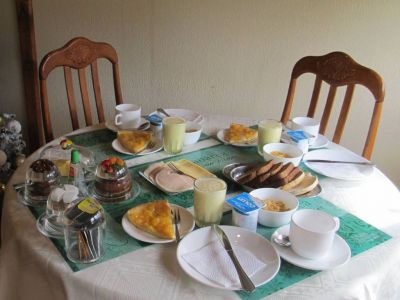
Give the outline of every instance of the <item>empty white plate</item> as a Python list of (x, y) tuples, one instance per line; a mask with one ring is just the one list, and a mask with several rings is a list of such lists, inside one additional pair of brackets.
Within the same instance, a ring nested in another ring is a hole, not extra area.
[[(167, 243), (175, 241), (174, 239), (163, 239), (152, 235), (138, 228), (131, 223), (128, 218), (126, 212), (122, 219), (122, 226), (125, 232), (132, 237), (138, 240), (149, 243)], [(181, 237), (184, 236), (193, 230), (195, 224), (193, 216), (188, 210), (180, 206), (174, 204), (170, 204), (171, 209), (179, 209), (180, 216), (181, 220), (180, 224), (178, 224), (178, 229)]]
[(305, 269), (314, 270), (318, 271), (332, 269), (343, 265), (348, 262), (351, 257), (351, 250), (346, 241), (338, 235), (336, 233), (333, 243), (332, 247), (329, 252), (326, 256), (320, 259), (307, 259), (300, 256), (294, 252), (290, 246), (289, 247), (281, 246), (275, 243), (273, 239), (274, 235), (280, 234), (285, 235), (289, 235), (290, 224), (281, 227), (276, 230), (273, 234), (271, 238), (272, 244), (279, 254), (281, 258), (294, 265)]
[(303, 158), (305, 165), (314, 171), (320, 174), (333, 178), (345, 180), (353, 180), (351, 181), (364, 180), (373, 173), (374, 169), (373, 165), (363, 165), (351, 164), (335, 163), (313, 162), (307, 162), (307, 160), (315, 159), (328, 160), (342, 161), (357, 162), (369, 162), (368, 160), (356, 154), (349, 151), (343, 150), (321, 149), (308, 152)]

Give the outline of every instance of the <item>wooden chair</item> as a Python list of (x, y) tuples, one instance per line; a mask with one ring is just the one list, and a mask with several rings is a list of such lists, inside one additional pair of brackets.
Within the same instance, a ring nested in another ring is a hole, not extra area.
[(301, 58), (295, 65), (292, 71), (291, 78), (286, 101), (281, 120), (285, 125), (289, 118), (293, 102), (297, 79), (304, 73), (312, 73), (316, 75), (312, 96), (307, 115), (309, 117), (314, 117), (320, 93), (322, 81), (330, 85), (326, 103), (321, 120), (320, 133), (325, 133), (333, 105), (337, 88), (341, 86), (347, 86), (345, 96), (333, 137), (333, 142), (339, 143), (343, 132), (351, 104), (353, 94), (356, 84), (362, 85), (369, 89), (373, 96), (375, 101), (374, 108), (367, 136), (362, 155), (369, 160), (372, 153), (379, 124), (384, 97), (384, 90), (383, 81), (378, 73), (357, 63), (348, 55), (342, 52), (333, 52), (322, 56), (309, 56)]
[(102, 98), (100, 88), (99, 76), (97, 63), (97, 59), (104, 58), (111, 62), (112, 66), (114, 88), (116, 103), (120, 105), (123, 101), (122, 98), (119, 74), (118, 58), (115, 49), (110, 45), (106, 43), (94, 42), (82, 37), (77, 37), (68, 42), (66, 45), (47, 54), (43, 59), (40, 65), (39, 72), (42, 116), (44, 121), (44, 126), (45, 138), (47, 142), (54, 139), (49, 109), (49, 102), (46, 81), (50, 72), (58, 67), (63, 67), (69, 108), (73, 130), (80, 128), (79, 125), (73, 86), (72, 75), (72, 69), (76, 69), (78, 74), (80, 89), (86, 125), (89, 126), (93, 124), (88, 92), (88, 87), (85, 73), (85, 69), (89, 64), (91, 69), (91, 74), (98, 118), (99, 122), (105, 122)]

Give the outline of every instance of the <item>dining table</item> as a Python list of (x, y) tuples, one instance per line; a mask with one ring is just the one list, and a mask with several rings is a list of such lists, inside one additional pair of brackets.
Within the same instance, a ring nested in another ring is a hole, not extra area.
[[(177, 243), (151, 244), (139, 243), (121, 230), (121, 216), (127, 207), (117, 211), (110, 208), (110, 212), (114, 217), (108, 217), (113, 230), (122, 232), (118, 237), (110, 241), (113, 251), (111, 256), (92, 264), (78, 265), (71, 264), (63, 252), (62, 242), (51, 239), (41, 234), (36, 227), (37, 212), (21, 202), (14, 185), (24, 182), (25, 174), (31, 163), (39, 157), (42, 147), (30, 155), (14, 173), (7, 185), (4, 197), (1, 223), (0, 274), (0, 299), (215, 299), (396, 299), (400, 299), (400, 191), (376, 165), (368, 178), (356, 181), (337, 179), (317, 174), (323, 192), (316, 198), (298, 199), (314, 206), (318, 200), (323, 202), (344, 214), (349, 215), (363, 224), (364, 231), (353, 241), (351, 258), (346, 264), (324, 271), (311, 271), (296, 267), (282, 260), (281, 268), (275, 280), (260, 286), (252, 293), (215, 288), (196, 281), (181, 268), (177, 258)], [(196, 144), (184, 147), (183, 152), (173, 157), (163, 151), (141, 156), (124, 157), (128, 167), (134, 172), (138, 182), (142, 184), (136, 172), (142, 166), (157, 161), (179, 158), (193, 158), (206, 148), (223, 155), (217, 165), (212, 153), (198, 163), (211, 168), (222, 180), (221, 168), (227, 159), (235, 160), (242, 151), (246, 152), (247, 158), (262, 161), (256, 149), (241, 148), (223, 144), (216, 137), (218, 130), (228, 127), (233, 122), (251, 126), (257, 123), (253, 118), (248, 118), (204, 113), (203, 128), (203, 138)], [(105, 156), (114, 154), (106, 137), (116, 135), (101, 123), (72, 132), (67, 135), (76, 143), (89, 146)], [(147, 186), (128, 206), (133, 207), (137, 202), (149, 201), (146, 191)], [(330, 142), (324, 148), (351, 152), (343, 146)], [(188, 192), (183, 207), (190, 209), (193, 204), (192, 193)], [(241, 189), (234, 185), (232, 195)], [(61, 137), (48, 144), (57, 145)], [(169, 196), (158, 193), (159, 197), (169, 198)], [(95, 142), (103, 143), (100, 148)]]

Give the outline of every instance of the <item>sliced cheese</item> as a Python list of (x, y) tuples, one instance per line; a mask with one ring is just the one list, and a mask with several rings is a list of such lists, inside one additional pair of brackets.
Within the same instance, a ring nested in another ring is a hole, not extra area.
[(191, 161), (184, 159), (176, 161), (173, 161), (173, 165), (179, 170), (183, 173), (193, 178), (197, 179), (201, 177), (214, 177), (216, 176), (204, 168), (196, 164)]

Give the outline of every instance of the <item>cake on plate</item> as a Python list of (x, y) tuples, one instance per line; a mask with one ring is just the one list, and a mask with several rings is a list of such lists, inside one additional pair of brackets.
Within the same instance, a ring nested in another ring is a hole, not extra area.
[(129, 198), (131, 194), (132, 180), (125, 163), (122, 159), (115, 157), (109, 157), (109, 158), (101, 162), (98, 166), (96, 170), (96, 175), (94, 186), (95, 198), (102, 201), (110, 201), (112, 202), (124, 200)]

